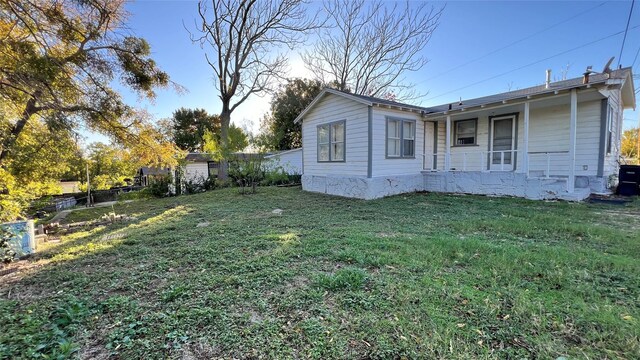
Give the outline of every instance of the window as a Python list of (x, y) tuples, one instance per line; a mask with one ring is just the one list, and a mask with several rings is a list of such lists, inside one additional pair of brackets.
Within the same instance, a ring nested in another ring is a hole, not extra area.
[(460, 120), (454, 122), (454, 146), (476, 145), (477, 133), (477, 119), (471, 119), (469, 120)]
[(208, 173), (210, 177), (218, 177), (219, 171), (219, 165), (218, 163), (213, 161), (209, 161), (208, 164)]
[(345, 121), (334, 122), (334, 123), (319, 125), (317, 129), (318, 141), (318, 161), (322, 162), (337, 161), (335, 162), (345, 161), (345, 144), (346, 130)]
[(613, 124), (613, 114), (614, 114), (612, 106), (608, 106), (607, 122), (606, 145), (606, 155), (611, 154), (612, 150), (612, 144)]
[(386, 148), (387, 157), (394, 158), (411, 158), (415, 157), (415, 138), (416, 122), (412, 120), (391, 119), (387, 119), (387, 150)]

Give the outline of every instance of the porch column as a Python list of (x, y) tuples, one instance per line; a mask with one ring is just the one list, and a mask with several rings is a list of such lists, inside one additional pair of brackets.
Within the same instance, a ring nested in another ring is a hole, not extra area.
[(450, 166), (450, 151), (451, 143), (450, 145), (451, 139), (451, 116), (447, 115), (446, 120), (446, 124), (445, 153), (445, 171), (449, 171), (451, 167)]
[(523, 130), (524, 134), (523, 145), (522, 168), (522, 172), (528, 176), (529, 172), (529, 157), (528, 153), (529, 147), (529, 130), (530, 108), (530, 102), (524, 102), (524, 128)]
[(569, 171), (568, 176), (567, 191), (570, 193), (574, 192), (575, 180), (576, 147), (576, 140), (577, 118), (577, 92), (576, 88), (571, 90), (570, 107), (570, 121), (569, 144)]

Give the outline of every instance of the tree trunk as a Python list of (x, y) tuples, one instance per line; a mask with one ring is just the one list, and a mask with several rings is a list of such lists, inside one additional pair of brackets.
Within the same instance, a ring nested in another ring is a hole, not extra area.
[(20, 134), (29, 120), (32, 115), (36, 112), (36, 97), (31, 97), (28, 101), (24, 110), (19, 120), (17, 121), (8, 137), (3, 141), (2, 146), (0, 150), (0, 168), (6, 168), (6, 163), (5, 161), (11, 151), (17, 140)]
[(229, 139), (228, 138), (228, 133), (230, 122), (231, 112), (229, 106), (229, 101), (223, 101), (223, 109), (220, 115), (221, 127), (220, 141), (220, 145), (222, 150), (223, 156), (219, 166), (219, 172), (218, 177), (222, 180), (227, 180), (228, 176), (228, 157), (230, 153), (228, 150)]

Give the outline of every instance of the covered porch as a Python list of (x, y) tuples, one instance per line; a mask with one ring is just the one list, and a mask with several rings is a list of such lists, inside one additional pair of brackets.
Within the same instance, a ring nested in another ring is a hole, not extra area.
[[(509, 175), (493, 176), (497, 179), (513, 179), (517, 182), (535, 180), (537, 184), (552, 184), (555, 192), (561, 190), (569, 194), (576, 192), (576, 186), (580, 188), (595, 186), (595, 193), (602, 189), (605, 184), (596, 178), (603, 176), (605, 154), (611, 141), (607, 128), (610, 121), (606, 95), (587, 85), (580, 89), (575, 88), (555, 91), (537, 97), (530, 95), (511, 100), (507, 99), (491, 104), (470, 105), (468, 109), (462, 104), (456, 104), (455, 109), (425, 116), (425, 139), (423, 159), (425, 177), (443, 178), (440, 173), (468, 173), (467, 178), (475, 177), (491, 182), (489, 174), (513, 173)], [(458, 175), (446, 177), (460, 181), (465, 178)]]

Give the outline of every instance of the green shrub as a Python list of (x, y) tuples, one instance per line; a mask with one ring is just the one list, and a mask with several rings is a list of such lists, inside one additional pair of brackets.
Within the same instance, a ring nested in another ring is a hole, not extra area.
[(205, 190), (202, 183), (204, 180), (196, 180), (190, 179), (183, 182), (184, 186), (184, 192), (187, 194), (192, 194), (200, 192), (205, 191)]
[(232, 185), (232, 184), (229, 180), (225, 180), (216, 178), (214, 180), (214, 187), (217, 188), (224, 188), (231, 187)]
[(260, 184), (266, 186), (279, 185), (284, 185), (299, 184), (301, 180), (301, 175), (289, 175), (283, 167), (277, 167), (267, 171), (265, 171), (264, 179)]
[(249, 156), (245, 157), (236, 157), (229, 161), (229, 170), (228, 175), (240, 188), (243, 195), (249, 188), (251, 193), (255, 193), (257, 185), (264, 179), (265, 173), (263, 169), (261, 156)]
[(267, 171), (265, 171), (264, 180), (260, 183), (265, 186), (276, 185), (287, 184), (289, 181), (289, 176), (282, 167), (277, 167)]
[(0, 303), (0, 316), (3, 320), (3, 331), (0, 331), (0, 359), (63, 359), (72, 358), (80, 347), (72, 341), (80, 326), (85, 320), (89, 314), (89, 310), (85, 304), (74, 298), (60, 299), (58, 304), (53, 308), (32, 308), (22, 309), (17, 302), (8, 301)]
[(169, 185), (171, 182), (171, 178), (168, 176), (160, 176), (153, 179), (148, 187), (151, 194), (156, 197), (163, 197), (169, 195)]
[(200, 178), (187, 180), (184, 181), (184, 189), (185, 193), (190, 194), (212, 190), (223, 187), (224, 182), (220, 181), (214, 176), (210, 176), (206, 178), (201, 176)]
[(15, 252), (11, 249), (9, 243), (14, 236), (12, 232), (4, 228), (0, 228), (0, 262), (5, 263), (9, 263), (13, 261), (15, 256)]

